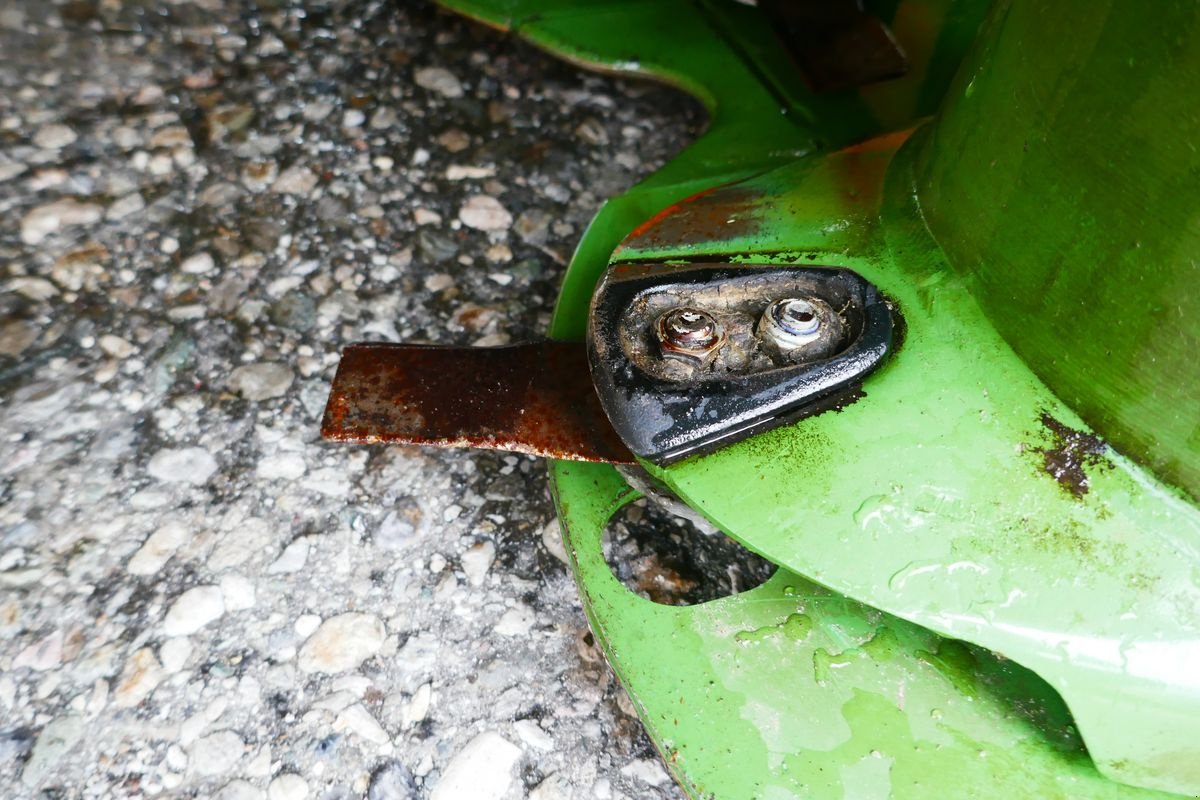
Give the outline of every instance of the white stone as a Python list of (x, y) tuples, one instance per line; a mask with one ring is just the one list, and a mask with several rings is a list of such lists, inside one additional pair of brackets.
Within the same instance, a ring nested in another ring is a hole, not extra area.
[(181, 636), (193, 633), (221, 617), (226, 610), (220, 587), (208, 585), (192, 588), (180, 595), (167, 613), (163, 626), (164, 633), (168, 636)]
[(319, 627), (322, 621), (321, 617), (311, 614), (304, 614), (297, 618), (292, 627), (298, 635), (305, 638), (312, 635)]
[(390, 744), (390, 737), (377, 721), (361, 703), (355, 703), (344, 710), (339, 714), (334, 723), (334, 730), (339, 731), (348, 730), (377, 745), (385, 745)]
[(473, 179), (481, 179), (495, 176), (496, 172), (495, 167), (490, 166), (450, 165), (445, 172), (446, 180), (455, 181)]
[(25, 244), (34, 245), (40, 244), (49, 236), (65, 228), (93, 224), (102, 218), (103, 210), (101, 206), (89, 203), (84, 203), (71, 199), (64, 199), (34, 208), (23, 217), (21, 223), (21, 239)]
[(490, 541), (483, 541), (469, 548), (461, 557), (461, 565), (469, 583), (476, 588), (482, 586), (489, 570), (495, 559), (495, 545)]
[(310, 537), (300, 537), (290, 543), (281, 554), (268, 568), (268, 574), (284, 574), (297, 572), (305, 567), (310, 550)]
[(180, 546), (186, 543), (190, 537), (190, 529), (179, 521), (168, 521), (148, 537), (141, 548), (131, 557), (127, 564), (127, 570), (133, 575), (151, 575), (157, 573), (167, 562)]
[(341, 126), (345, 129), (352, 129), (361, 127), (366, 121), (366, 116), (362, 111), (355, 109), (350, 109), (344, 113)]
[(386, 637), (386, 631), (382, 622), (375, 616), (361, 613), (347, 613), (325, 620), (317, 630), (304, 644), (299, 652), (298, 665), (302, 672), (340, 673), (357, 668), (361, 663), (379, 651)]
[(140, 704), (163, 680), (164, 674), (161, 666), (152, 649), (148, 647), (143, 647), (132, 654), (125, 663), (121, 677), (113, 693), (113, 703), (120, 708), (131, 708)]
[(488, 195), (473, 195), (464, 203), (459, 212), (459, 219), (468, 227), (484, 231), (496, 231), (505, 230), (511, 226), (513, 219), (511, 215), (497, 199)]
[(463, 96), (463, 88), (459, 79), (446, 69), (438, 67), (429, 67), (416, 70), (414, 75), (415, 83), (419, 86), (442, 95), (448, 98), (457, 98)]
[(418, 225), (439, 225), (442, 221), (441, 215), (436, 212), (426, 208), (418, 207), (413, 211), (414, 222)]
[(284, 773), (272, 780), (268, 787), (267, 794), (268, 800), (305, 800), (309, 794), (309, 787), (306, 781), (300, 775), (293, 773)]
[(102, 351), (115, 358), (124, 359), (131, 355), (135, 349), (133, 345), (125, 339), (111, 334), (104, 334), (98, 340), (98, 344)]
[(39, 734), (30, 757), (22, 772), (21, 779), (26, 786), (33, 788), (38, 786), (60, 768), (60, 763), (67, 754), (83, 736), (85, 725), (83, 718), (75, 716), (67, 716), (54, 719), (45, 725)]
[(229, 388), (251, 401), (260, 401), (282, 396), (292, 384), (294, 377), (292, 370), (286, 365), (274, 362), (266, 362), (240, 366), (230, 374)]
[(58, 288), (51, 282), (43, 278), (23, 276), (10, 279), (5, 285), (6, 290), (19, 294), (31, 300), (38, 301), (47, 300), (60, 293)]
[(526, 719), (514, 722), (514, 729), (521, 740), (532, 747), (544, 751), (554, 750), (554, 741), (534, 720)]
[(671, 781), (669, 776), (658, 760), (640, 759), (630, 763), (620, 770), (622, 775), (655, 787), (663, 785)]
[(185, 273), (192, 274), (205, 274), (211, 272), (215, 269), (215, 262), (211, 254), (205, 252), (201, 252), (193, 255), (182, 261), (180, 265), (180, 270)]
[(177, 637), (166, 640), (160, 648), (160, 656), (164, 670), (168, 673), (175, 673), (183, 669), (193, 649), (189, 639)]
[(41, 127), (34, 135), (33, 142), (37, 147), (44, 149), (58, 149), (74, 143), (78, 137), (75, 131), (67, 125), (59, 124), (49, 124)]
[(189, 768), (192, 772), (206, 776), (216, 776), (228, 774), (243, 756), (245, 748), (245, 744), (239, 735), (232, 731), (223, 730), (198, 738), (192, 744), (189, 755)]
[(105, 215), (106, 220), (117, 221), (125, 219), (145, 209), (145, 201), (141, 193), (133, 192), (118, 199), (110, 205)]
[(305, 195), (311, 192), (316, 186), (319, 180), (317, 175), (307, 168), (302, 166), (293, 166), (281, 173), (275, 180), (271, 186), (271, 191), (278, 194)]
[(303, 476), (306, 470), (306, 464), (302, 454), (291, 452), (285, 452), (262, 458), (256, 466), (256, 477), (268, 480), (293, 480)]
[(269, 551), (273, 546), (274, 530), (264, 519), (253, 517), (241, 521), (228, 530), (212, 551), (207, 560), (207, 565), (211, 570), (218, 571), (241, 565), (252, 558)]
[(249, 609), (255, 605), (255, 584), (245, 576), (237, 574), (229, 574), (221, 577), (219, 585), (225, 609), (231, 611)]
[(553, 518), (542, 528), (541, 537), (543, 544), (550, 553), (558, 560), (564, 564), (569, 565), (569, 559), (562, 539), (561, 530), (557, 518)]
[(186, 769), (188, 761), (188, 756), (184, 749), (177, 744), (173, 744), (167, 748), (165, 761), (169, 767), (177, 772), (181, 772)]
[(302, 115), (306, 120), (317, 122), (324, 120), (333, 112), (334, 108), (331, 104), (320, 101), (316, 101), (306, 105), (303, 110)]
[(417, 689), (410, 701), (401, 708), (401, 725), (405, 730), (412, 727), (426, 718), (431, 704), (432, 694), (431, 684), (425, 683)]
[(494, 731), (487, 731), (475, 737), (450, 761), (430, 794), (430, 800), (501, 800), (509, 789), (513, 776), (513, 770), (521, 756), (521, 750)]
[(160, 450), (154, 455), (147, 466), (149, 474), (160, 481), (189, 483), (195, 485), (204, 484), (217, 471), (218, 465), (211, 453), (199, 447)]
[(520, 605), (505, 612), (495, 627), (495, 632), (509, 636), (518, 636), (527, 635), (536, 619), (533, 611), (526, 606)]
[(18, 653), (13, 660), (10, 668), (14, 670), (18, 669), (27, 668), (37, 671), (43, 671), (55, 668), (60, 665), (62, 659), (63, 641), (63, 633), (61, 629), (53, 632), (42, 639), (30, 645)]

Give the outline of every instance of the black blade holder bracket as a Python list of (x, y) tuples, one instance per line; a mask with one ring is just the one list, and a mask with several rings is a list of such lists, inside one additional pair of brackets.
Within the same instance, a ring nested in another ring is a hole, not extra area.
[(842, 268), (715, 263), (614, 265), (594, 292), (589, 318), (588, 361), (601, 404), (616, 432), (635, 456), (658, 465), (668, 465), (854, 400), (863, 379), (883, 362), (893, 348), (899, 314), (877, 289), (856, 273)]

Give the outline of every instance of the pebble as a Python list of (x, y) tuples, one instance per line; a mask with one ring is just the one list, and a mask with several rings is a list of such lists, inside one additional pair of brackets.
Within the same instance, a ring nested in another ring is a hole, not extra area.
[(190, 771), (203, 776), (218, 776), (228, 774), (241, 759), (245, 750), (245, 744), (240, 736), (233, 731), (223, 730), (196, 739), (191, 745), (188, 764)]
[(432, 689), (431, 684), (425, 683), (418, 688), (409, 702), (404, 705), (401, 710), (401, 725), (405, 730), (412, 727), (426, 718), (431, 704), (432, 696)]
[(461, 557), (461, 563), (463, 571), (470, 585), (477, 587), (483, 586), (487, 573), (495, 559), (495, 545), (490, 541), (485, 541), (476, 544), (467, 550)]
[(309, 794), (309, 785), (300, 775), (293, 773), (284, 773), (272, 780), (268, 787), (267, 794), (268, 800), (305, 800)]
[(548, 552), (562, 563), (569, 566), (569, 558), (564, 545), (559, 521), (555, 518), (549, 521), (541, 530), (541, 539)]
[(225, 609), (229, 611), (243, 610), (251, 608), (255, 605), (256, 591), (254, 582), (242, 575), (230, 574), (221, 577), (219, 586)]
[(494, 731), (487, 731), (476, 736), (450, 761), (430, 794), (430, 800), (502, 800), (512, 783), (513, 769), (521, 758), (521, 750)]
[(98, 340), (98, 344), (102, 351), (115, 358), (123, 359), (132, 355), (135, 350), (134, 346), (127, 340), (111, 334), (104, 334)]
[(118, 199), (111, 204), (105, 214), (105, 219), (109, 221), (121, 221), (145, 209), (145, 201), (140, 193), (133, 192)]
[(180, 546), (186, 543), (192, 534), (187, 526), (177, 521), (168, 521), (148, 537), (144, 544), (129, 560), (126, 568), (133, 575), (151, 575), (157, 573), (168, 561)]
[(356, 703), (343, 710), (336, 719), (333, 726), (335, 731), (349, 730), (370, 742), (377, 745), (388, 745), (391, 741), (390, 737), (377, 721), (361, 703)]
[(523, 636), (528, 634), (536, 619), (534, 612), (526, 606), (521, 605), (506, 611), (495, 626), (495, 631), (500, 634), (508, 636)]
[(459, 220), (468, 227), (484, 231), (496, 231), (505, 230), (511, 226), (513, 221), (512, 216), (497, 199), (488, 195), (474, 195), (466, 200), (459, 212)]
[(306, 471), (306, 463), (301, 453), (287, 452), (264, 457), (256, 464), (256, 476), (266, 480), (293, 480), (303, 476)]
[(297, 195), (305, 195), (311, 192), (318, 184), (318, 176), (306, 167), (298, 166), (293, 166), (278, 175), (271, 185), (271, 191), (278, 194)]
[(38, 787), (47, 778), (53, 775), (62, 760), (82, 737), (85, 730), (85, 722), (80, 717), (72, 715), (56, 718), (45, 725), (39, 734), (29, 759), (22, 772), (21, 779), (25, 786), (32, 788)]
[(212, 272), (215, 268), (215, 261), (212, 255), (206, 252), (202, 252), (193, 255), (183, 260), (179, 267), (182, 272), (190, 274), (206, 274)]
[(192, 645), (188, 639), (181, 637), (166, 639), (160, 648), (160, 656), (164, 671), (170, 674), (176, 673), (183, 669), (192, 651)]
[(39, 338), (40, 332), (39, 328), (32, 323), (22, 320), (14, 320), (0, 325), (0, 354), (14, 357), (19, 355)]
[(11, 664), (11, 670), (27, 668), (37, 671), (43, 671), (53, 669), (59, 666), (62, 660), (63, 644), (63, 634), (62, 630), (57, 630), (42, 639), (30, 645), (16, 655)]
[(415, 83), (419, 86), (451, 99), (462, 97), (464, 93), (462, 85), (458, 78), (445, 68), (437, 67), (428, 67), (416, 70), (414, 77)]
[(37, 245), (53, 234), (67, 228), (94, 224), (103, 217), (103, 208), (96, 204), (80, 202), (72, 199), (64, 199), (35, 208), (26, 214), (21, 221), (21, 240), (27, 245)]
[(241, 366), (233, 370), (230, 376), (229, 385), (230, 389), (251, 401), (257, 402), (282, 396), (287, 392), (294, 380), (294, 373), (286, 364), (272, 362), (265, 362)]
[(218, 464), (210, 452), (199, 447), (160, 450), (152, 457), (148, 466), (148, 473), (158, 480), (171, 483), (186, 483), (197, 485), (205, 484), (217, 470)]
[(312, 614), (303, 614), (297, 618), (293, 625), (293, 630), (300, 636), (306, 638), (312, 635), (319, 627), (322, 621), (320, 616)]
[(345, 129), (353, 129), (362, 127), (366, 120), (366, 116), (362, 111), (355, 109), (351, 109), (344, 113), (341, 126)]
[(299, 652), (298, 665), (301, 671), (307, 673), (318, 672), (332, 674), (349, 671), (356, 668), (364, 661), (379, 651), (387, 633), (382, 622), (373, 615), (361, 613), (346, 613), (325, 620), (317, 630), (304, 644)]
[(41, 127), (34, 135), (33, 142), (37, 147), (44, 149), (59, 149), (74, 143), (78, 137), (75, 131), (67, 125), (59, 124), (49, 124)]
[(216, 586), (206, 585), (192, 588), (181, 594), (168, 611), (163, 624), (164, 633), (169, 637), (190, 635), (222, 616), (226, 611), (221, 589)]
[(521, 740), (532, 747), (544, 751), (554, 750), (554, 741), (536, 722), (530, 719), (514, 722), (514, 729)]
[(9, 280), (5, 285), (6, 289), (35, 301), (46, 301), (59, 294), (59, 290), (49, 281), (41, 278), (29, 277), (19, 277)]
[(623, 767), (620, 771), (622, 775), (655, 787), (662, 786), (671, 780), (669, 775), (658, 760), (644, 759), (638, 759)]
[(303, 569), (307, 561), (311, 546), (310, 537), (300, 537), (291, 542), (274, 562), (267, 569), (268, 574), (281, 574), (294, 573)]

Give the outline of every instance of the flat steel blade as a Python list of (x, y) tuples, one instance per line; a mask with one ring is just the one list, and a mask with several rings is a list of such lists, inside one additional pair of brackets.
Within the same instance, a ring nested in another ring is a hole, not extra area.
[(494, 449), (558, 459), (629, 464), (635, 461), (605, 417), (591, 380), (584, 344), (542, 341), (498, 348), (480, 348), (407, 344), (356, 344), (346, 348), (335, 377), (322, 424), (322, 436), (328, 440), (357, 443), (389, 443)]

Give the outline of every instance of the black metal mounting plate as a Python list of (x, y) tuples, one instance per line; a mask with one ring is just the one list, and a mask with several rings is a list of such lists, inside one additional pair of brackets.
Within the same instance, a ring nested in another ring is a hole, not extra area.
[[(892, 347), (895, 312), (874, 286), (850, 270), (835, 267), (697, 263), (657, 264), (612, 266), (594, 293), (589, 320), (588, 351), (590, 369), (603, 409), (626, 446), (639, 458), (663, 466), (706, 452), (836, 405), (885, 359)], [(770, 358), (752, 333), (756, 320), (773, 301), (798, 295), (819, 298), (836, 310), (845, 327), (842, 347), (831, 357), (793, 364)], [(719, 319), (727, 328), (741, 333), (730, 338), (742, 348), (736, 357), (688, 369), (660, 357), (653, 342), (654, 321), (664, 307), (697, 307)]]

